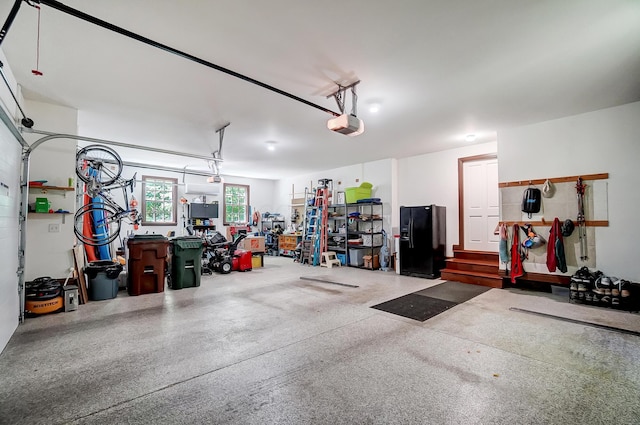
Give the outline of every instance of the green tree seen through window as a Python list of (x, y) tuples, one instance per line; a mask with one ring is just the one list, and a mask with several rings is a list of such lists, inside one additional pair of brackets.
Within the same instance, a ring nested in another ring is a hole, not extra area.
[(249, 185), (225, 184), (224, 187), (224, 204), (223, 208), (224, 212), (224, 225), (236, 223), (248, 223), (249, 195)]
[(142, 204), (142, 225), (177, 225), (177, 205), (176, 201), (177, 191), (176, 192), (177, 179), (158, 177), (143, 176), (142, 191), (144, 198)]

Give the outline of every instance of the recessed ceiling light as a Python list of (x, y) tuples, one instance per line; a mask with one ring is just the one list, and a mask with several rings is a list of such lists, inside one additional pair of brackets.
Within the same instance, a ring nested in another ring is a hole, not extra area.
[(465, 141), (470, 142), (474, 142), (476, 139), (476, 135), (474, 134), (467, 134), (465, 137)]
[(264, 143), (268, 144), (267, 145), (267, 149), (270, 151), (275, 151), (275, 147), (276, 143), (275, 141), (268, 141)]
[(370, 105), (369, 110), (372, 113), (377, 113), (380, 109), (380, 105), (377, 103), (375, 103)]

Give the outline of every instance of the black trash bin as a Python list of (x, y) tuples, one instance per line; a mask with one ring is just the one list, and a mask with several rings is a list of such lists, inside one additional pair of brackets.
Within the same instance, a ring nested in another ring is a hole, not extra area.
[(195, 237), (180, 237), (172, 239), (171, 244), (173, 253), (171, 259), (171, 272), (168, 286), (172, 289), (181, 289), (187, 287), (195, 287), (200, 286), (201, 266), (201, 260), (203, 248), (203, 242), (201, 238)]
[(118, 277), (123, 268), (122, 264), (108, 260), (90, 262), (88, 266), (84, 269), (88, 277), (88, 298), (92, 301), (96, 301), (116, 298), (118, 291)]

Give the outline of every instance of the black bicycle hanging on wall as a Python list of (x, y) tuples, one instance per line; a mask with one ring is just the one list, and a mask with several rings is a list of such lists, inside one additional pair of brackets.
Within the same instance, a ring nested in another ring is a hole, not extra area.
[[(129, 221), (136, 227), (140, 223), (140, 218), (134, 202), (129, 203), (129, 193), (133, 194), (133, 189), (135, 185), (135, 175), (129, 181), (121, 178), (123, 166), (121, 158), (113, 149), (100, 145), (89, 145), (79, 150), (76, 155), (76, 174), (85, 184), (85, 203), (76, 211), (74, 219), (74, 232), (80, 241), (91, 246), (100, 246), (109, 244), (119, 236), (123, 218)], [(110, 192), (115, 189), (122, 189), (125, 208), (121, 206)]]

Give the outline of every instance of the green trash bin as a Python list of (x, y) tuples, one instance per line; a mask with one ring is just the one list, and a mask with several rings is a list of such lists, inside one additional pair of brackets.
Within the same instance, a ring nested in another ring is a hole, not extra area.
[(203, 248), (203, 242), (201, 238), (195, 237), (179, 237), (172, 240), (171, 272), (168, 286), (172, 289), (181, 289), (187, 287), (195, 287), (200, 286), (201, 268), (201, 259)]

